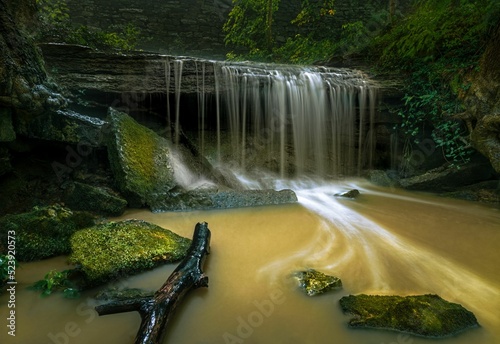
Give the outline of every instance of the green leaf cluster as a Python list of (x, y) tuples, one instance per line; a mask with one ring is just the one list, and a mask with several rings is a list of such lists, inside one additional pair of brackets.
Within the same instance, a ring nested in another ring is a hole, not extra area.
[(104, 50), (113, 49), (129, 51), (136, 49), (141, 33), (140, 29), (130, 23), (124, 26), (116, 26), (106, 29), (92, 28), (84, 25), (76, 26), (72, 25), (66, 0), (37, 0), (38, 11), (38, 15), (40, 23), (40, 29), (36, 34), (36, 40), (40, 42), (52, 42), (85, 45), (97, 50)]
[(488, 34), (489, 30), (500, 13), (500, 3), (495, 0), (446, 0), (438, 1), (422, 0), (417, 3), (413, 13), (405, 18), (399, 20), (391, 31), (374, 39), (372, 47), (381, 57), (381, 64), (387, 66), (409, 66), (416, 61), (434, 62), (441, 58), (454, 57), (462, 57), (466, 58), (477, 55)]
[[(9, 277), (9, 256), (1, 254), (0, 255), (0, 287), (7, 282), (7, 281)], [(16, 265), (17, 267), (17, 262)]]
[(73, 282), (69, 279), (74, 270), (66, 270), (59, 272), (55, 270), (51, 270), (45, 275), (43, 279), (36, 282), (29, 288), (33, 290), (41, 291), (41, 296), (46, 297), (57, 291), (62, 291), (64, 297), (69, 298), (76, 298), (80, 296), (80, 292)]
[(333, 8), (334, 0), (311, 1), (307, 0), (301, 0), (301, 9), (291, 23), (297, 27), (296, 33), (289, 37), (285, 38), (285, 42), (277, 45), (273, 25), (273, 16), (279, 8), (280, 0), (233, 0), (233, 7), (223, 28), (226, 34), (225, 41), (226, 45), (230, 46), (235, 50), (227, 54), (227, 59), (243, 59), (280, 62), (307, 63), (328, 57), (334, 49), (334, 43), (331, 38), (330, 34), (328, 18), (336, 14)]

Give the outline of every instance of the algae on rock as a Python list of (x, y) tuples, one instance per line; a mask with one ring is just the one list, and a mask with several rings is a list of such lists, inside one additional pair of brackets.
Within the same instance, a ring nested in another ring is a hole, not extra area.
[[(35, 207), (31, 212), (12, 215), (7, 215), (0, 219), (0, 235), (6, 239), (9, 231), (14, 231), (16, 238), (16, 259), (19, 261), (32, 261), (70, 253), (70, 239), (71, 235), (80, 229), (94, 225), (94, 216), (88, 213), (84, 212), (73, 211), (67, 208), (57, 205), (45, 207)], [(0, 243), (0, 253), (7, 252), (7, 248)], [(7, 240), (3, 241), (4, 245)]]
[(295, 273), (295, 275), (299, 281), (299, 287), (303, 289), (306, 292), (308, 296), (312, 296), (324, 293), (328, 291), (342, 289), (342, 283), (339, 278), (334, 276), (330, 276), (316, 270), (312, 269), (308, 269), (306, 270)]
[(126, 114), (110, 108), (109, 113), (110, 135), (107, 147), (111, 168), (115, 177), (118, 187), (132, 207), (139, 207), (150, 203), (152, 198), (159, 194), (166, 194), (176, 186), (173, 170), (169, 160), (170, 151), (168, 141), (137, 122)]
[(436, 295), (395, 296), (363, 295), (351, 295), (341, 298), (339, 302), (343, 312), (355, 316), (349, 322), (349, 327), (364, 328), (375, 328), (405, 332), (426, 337), (444, 337), (454, 335), (467, 329), (479, 326), (474, 314), (458, 304), (449, 302)]
[(128, 220), (101, 224), (76, 232), (71, 239), (72, 253), (70, 257), (70, 262), (78, 266), (79, 270), (83, 273), (86, 283), (90, 286), (102, 284), (120, 277), (137, 273), (153, 268), (161, 264), (179, 260), (184, 257), (192, 240), (180, 236), (168, 230), (141, 220)]

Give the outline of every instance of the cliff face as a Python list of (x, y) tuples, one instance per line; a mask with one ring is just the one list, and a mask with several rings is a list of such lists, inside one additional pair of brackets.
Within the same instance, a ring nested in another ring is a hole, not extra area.
[(0, 81), (0, 105), (17, 107), (26, 109), (31, 108), (34, 110), (41, 104), (36, 104), (30, 95), (31, 89), (37, 85), (45, 83), (47, 79), (43, 65), (43, 60), (34, 43), (29, 37), (27, 33), (29, 29), (29, 24), (33, 22), (34, 15), (36, 11), (35, 0), (24, 0), (14, 1), (0, 0)]
[(492, 36), (484, 54), (481, 59), (479, 72), (469, 77), (469, 81), (471, 86), (464, 98), (464, 102), (466, 107), (465, 119), (469, 128), (471, 141), (474, 147), (491, 161), (491, 163), (497, 172), (500, 172), (500, 58), (500, 20), (492, 34)]

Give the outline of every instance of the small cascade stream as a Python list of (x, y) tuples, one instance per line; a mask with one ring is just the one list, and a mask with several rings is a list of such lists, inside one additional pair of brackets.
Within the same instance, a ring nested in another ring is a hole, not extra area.
[[(372, 167), (375, 142), (373, 126), (377, 94), (377, 86), (360, 71), (334, 68), (202, 61), (196, 64), (196, 72), (199, 142), (200, 152), (205, 153), (208, 144), (205, 135), (209, 122), (214, 124), (216, 135), (214, 142), (216, 153), (214, 160), (218, 163), (234, 162), (244, 170), (248, 168), (263, 167), (264, 162), (272, 162), (281, 177), (308, 175), (337, 178), (344, 176), (358, 175), (362, 169)], [(174, 142), (178, 142), (181, 118), (180, 101), (182, 94), (183, 60), (173, 60), (165, 64), (168, 93), (172, 84), (175, 89), (174, 117), (170, 112), (167, 117), (174, 119)], [(214, 81), (214, 93), (207, 92), (207, 72)], [(224, 150), (224, 142), (230, 145), (230, 150)]]

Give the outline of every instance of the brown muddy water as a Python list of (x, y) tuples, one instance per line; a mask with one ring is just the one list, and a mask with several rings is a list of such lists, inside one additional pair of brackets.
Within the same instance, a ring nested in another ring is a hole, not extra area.
[[(361, 180), (315, 187), (312, 183), (289, 185), (297, 191), (300, 204), (231, 210), (165, 213), (155, 214), (145, 210), (130, 211), (122, 217), (147, 220), (191, 238), (196, 222), (207, 221), (212, 232), (211, 251), (204, 269), (210, 280), (208, 289), (197, 289), (187, 295), (168, 328), (165, 342), (176, 344), (205, 344), (228, 343), (263, 344), (472, 344), (500, 344), (500, 209), (495, 207), (370, 186)], [(68, 300), (56, 295), (42, 299), (34, 292), (26, 290), (26, 286), (39, 279), (50, 269), (66, 268), (65, 257), (21, 265), (17, 271), (18, 283), (16, 293), (16, 338), (7, 334), (7, 294), (0, 296), (1, 343), (46, 344), (125, 344), (133, 342), (140, 320), (138, 313), (126, 313), (100, 317), (93, 311), (95, 290), (87, 291), (80, 299)], [(347, 325), (349, 317), (342, 314), (337, 301), (343, 296), (358, 293), (385, 294), (411, 294), (434, 293), (450, 301), (460, 303), (475, 313), (481, 326), (450, 338), (433, 340), (387, 331), (350, 329)], [(342, 290), (315, 297), (309, 297), (299, 291), (291, 275), (294, 271), (310, 267), (338, 276), (345, 286)], [(137, 287), (152, 290), (158, 289), (176, 266), (169, 265), (114, 283), (120, 287)], [(332, 194), (354, 187), (361, 191), (361, 196), (355, 200), (333, 198)]]

